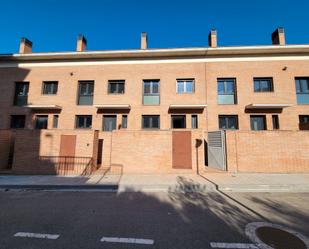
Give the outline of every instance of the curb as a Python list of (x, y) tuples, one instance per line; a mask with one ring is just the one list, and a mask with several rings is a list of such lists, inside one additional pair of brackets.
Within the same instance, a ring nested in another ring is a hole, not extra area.
[(301, 192), (309, 192), (309, 185), (300, 185), (294, 184), (284, 185), (267, 185), (263, 184), (249, 185), (238, 185), (234, 184), (236, 185), (218, 185), (218, 190), (225, 192)]

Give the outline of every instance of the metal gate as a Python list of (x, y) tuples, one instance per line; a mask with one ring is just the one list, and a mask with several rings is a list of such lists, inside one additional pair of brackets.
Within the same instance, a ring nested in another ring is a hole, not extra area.
[(214, 131), (212, 132), (208, 132), (208, 147), (207, 145), (208, 152), (207, 150), (208, 158), (208, 166), (212, 168), (220, 169), (225, 171), (226, 169), (226, 159), (225, 132), (223, 131)]

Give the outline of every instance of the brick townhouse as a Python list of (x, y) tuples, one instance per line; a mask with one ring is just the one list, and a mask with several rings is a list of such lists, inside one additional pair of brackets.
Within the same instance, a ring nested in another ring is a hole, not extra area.
[(77, 158), (91, 160), (91, 171), (103, 168), (108, 169), (119, 166), (126, 172), (166, 172), (193, 171), (212, 167), (227, 171), (248, 172), (309, 172), (308, 141), (309, 117), (309, 45), (286, 45), (284, 29), (278, 28), (272, 34), (272, 45), (254, 46), (221, 47), (217, 45), (217, 31), (212, 29), (208, 38), (208, 47), (159, 49), (148, 49), (147, 44), (147, 34), (142, 32), (140, 49), (107, 51), (88, 51), (86, 37), (78, 36), (76, 52), (62, 52), (32, 53), (32, 42), (25, 38), (21, 39), (19, 54), (0, 54), (0, 168), (22, 173), (52, 173), (58, 173), (64, 156), (72, 164), (65, 171), (74, 170)]

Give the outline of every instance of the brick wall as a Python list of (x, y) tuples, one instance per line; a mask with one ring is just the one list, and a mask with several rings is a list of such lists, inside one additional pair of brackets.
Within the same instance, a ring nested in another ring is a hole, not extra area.
[(233, 172), (256, 172), (279, 173), (309, 172), (309, 132), (305, 131), (260, 131), (256, 132), (252, 131), (227, 131), (226, 134), (227, 156), (227, 163), (228, 171)]
[(9, 155), (11, 146), (11, 143), (13, 143), (14, 135), (12, 131), (8, 130), (0, 130), (0, 169), (6, 169), (9, 167), (8, 163), (9, 159)]
[[(76, 145), (75, 152), (77, 157), (93, 157), (94, 141), (96, 138), (94, 135), (95, 131), (89, 130), (17, 130), (16, 135), (14, 153), (13, 172), (18, 173), (41, 174), (46, 174), (57, 173), (55, 167), (55, 159), (50, 157), (59, 157), (60, 147), (61, 135), (76, 135)], [(43, 159), (39, 157), (48, 157)], [(80, 173), (78, 172), (72, 172), (70, 173)]]

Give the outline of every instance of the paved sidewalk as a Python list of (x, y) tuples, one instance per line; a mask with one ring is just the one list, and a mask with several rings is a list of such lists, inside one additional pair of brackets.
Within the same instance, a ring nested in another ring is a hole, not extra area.
[(34, 176), (30, 175), (24, 176), (14, 176), (12, 175), (0, 176), (0, 189), (76, 189), (108, 191), (186, 191), (213, 191), (217, 189), (214, 184), (195, 174), (185, 174), (181, 175), (169, 174), (159, 174), (137, 175), (130, 174), (126, 175), (107, 174), (105, 175), (77, 176), (46, 176), (42, 175)]
[(237, 174), (204, 172), (200, 175), (194, 174), (184, 174), (180, 175), (172, 174), (131, 174), (119, 175), (113, 174), (85, 176), (30, 176), (0, 175), (0, 189), (44, 189), (51, 190), (55, 189), (60, 190), (81, 190), (130, 192), (131, 191), (143, 191), (147, 192), (154, 191), (184, 191), (188, 192), (193, 191), (213, 191), (218, 190), (226, 192), (230, 191), (237, 192), (309, 192), (309, 174), (264, 174), (260, 173), (252, 174), (239, 173)]
[(203, 176), (216, 185), (219, 190), (223, 191), (246, 192), (309, 192), (309, 174), (279, 174), (249, 173), (239, 173), (235, 174), (225, 173), (204, 173)]

